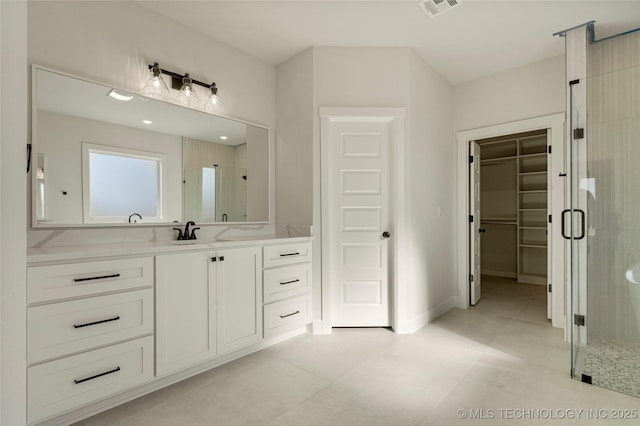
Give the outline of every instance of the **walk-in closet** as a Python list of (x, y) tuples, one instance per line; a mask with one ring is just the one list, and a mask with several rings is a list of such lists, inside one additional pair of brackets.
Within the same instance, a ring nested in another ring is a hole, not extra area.
[(548, 269), (550, 252), (548, 248), (548, 232), (550, 197), (549, 190), (547, 129), (524, 133), (476, 141), (481, 148), (480, 177), (480, 205), (481, 271), (482, 275), (513, 278), (519, 283), (540, 284), (547, 284)]

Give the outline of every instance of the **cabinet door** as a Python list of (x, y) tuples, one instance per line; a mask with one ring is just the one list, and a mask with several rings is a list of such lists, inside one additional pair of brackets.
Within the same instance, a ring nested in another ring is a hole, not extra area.
[(215, 281), (209, 281), (209, 271), (214, 253), (187, 253), (156, 256), (156, 376), (163, 375), (214, 357), (216, 353), (215, 322)]
[(216, 268), (212, 268), (212, 273), (215, 277), (217, 290), (217, 329), (218, 353), (222, 354), (243, 348), (258, 342), (262, 339), (262, 266), (261, 249), (257, 247), (243, 248), (222, 250), (217, 252), (218, 258)]

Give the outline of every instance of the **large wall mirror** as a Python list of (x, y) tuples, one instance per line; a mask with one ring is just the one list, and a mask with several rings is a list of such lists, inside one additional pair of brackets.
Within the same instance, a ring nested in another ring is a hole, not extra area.
[(181, 222), (192, 220), (199, 223), (238, 222), (269, 222), (269, 129), (134, 94), (112, 91), (111, 87), (43, 68), (34, 66), (33, 79), (33, 146), (31, 159), (33, 184), (33, 227), (44, 227), (135, 223), (139, 224)]

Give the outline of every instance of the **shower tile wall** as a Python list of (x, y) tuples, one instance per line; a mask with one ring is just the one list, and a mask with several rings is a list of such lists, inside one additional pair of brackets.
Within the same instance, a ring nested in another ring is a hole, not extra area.
[[(597, 348), (607, 348), (611, 361), (619, 363), (632, 362), (621, 352), (617, 358), (613, 355), (615, 347), (640, 347), (640, 31), (591, 44), (589, 48), (587, 89), (588, 97), (588, 181), (580, 183), (581, 188), (589, 188), (588, 203), (588, 336), (586, 356), (585, 374), (594, 374), (594, 384), (599, 384), (629, 393), (630, 389), (639, 390), (640, 386), (631, 386), (603, 376), (608, 374), (597, 367), (603, 361), (594, 362), (594, 355), (604, 353)], [(596, 383), (599, 374), (601, 383)]]

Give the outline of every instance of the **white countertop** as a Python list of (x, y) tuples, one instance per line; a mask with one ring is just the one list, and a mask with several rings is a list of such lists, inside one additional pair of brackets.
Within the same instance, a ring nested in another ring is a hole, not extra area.
[(255, 245), (307, 242), (312, 240), (312, 237), (286, 237), (266, 236), (262, 235), (253, 237), (249, 236), (231, 237), (216, 239), (189, 240), (185, 241), (158, 241), (100, 244), (68, 246), (60, 246), (29, 248), (27, 252), (27, 265), (42, 263), (89, 260), (96, 258), (141, 256), (190, 251), (201, 251)]

